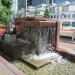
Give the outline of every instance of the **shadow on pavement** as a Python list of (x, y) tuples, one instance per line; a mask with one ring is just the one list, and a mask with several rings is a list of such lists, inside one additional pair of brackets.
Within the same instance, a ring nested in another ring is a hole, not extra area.
[(69, 54), (65, 52), (59, 51), (57, 52), (61, 55), (62, 55), (63, 58), (73, 63), (75, 63), (75, 55)]

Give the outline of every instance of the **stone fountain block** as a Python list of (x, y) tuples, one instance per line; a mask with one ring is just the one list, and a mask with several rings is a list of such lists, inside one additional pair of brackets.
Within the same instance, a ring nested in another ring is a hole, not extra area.
[(3, 40), (0, 40), (0, 45), (1, 43), (0, 47), (2, 48), (1, 51), (10, 57), (15, 58), (20, 58), (20, 57), (22, 54), (22, 49), (25, 48), (26, 44), (21, 42), (16, 41), (12, 42), (7, 42)]
[[(55, 49), (56, 51), (57, 46), (58, 32), (59, 28), (58, 30), (59, 26), (58, 28), (58, 22), (50, 21), (51, 20), (44, 18), (32, 17), (29, 17), (25, 18), (16, 18), (15, 20), (16, 30), (16, 34), (18, 39), (22, 39), (27, 41), (31, 43), (29, 46), (30, 48), (25, 50), (27, 50), (26, 52), (24, 49), (24, 54), (23, 54), (24, 56), (27, 51), (27, 54), (33, 53), (33, 50), (35, 54), (39, 56), (39, 55), (44, 52), (42, 51), (46, 49), (49, 50), (51, 49), (47, 47), (51, 47), (48, 45), (52, 45), (54, 51)], [(40, 67), (50, 62), (48, 59), (49, 59), (48, 57), (47, 59), (38, 61), (34, 60), (26, 59), (22, 57), (23, 60), (33, 65), (38, 68), (39, 67)]]
[[(28, 18), (17, 18), (15, 19), (16, 33), (17, 41), (11, 42), (5, 42), (5, 40), (3, 44), (4, 46), (4, 53), (5, 53), (15, 58), (21, 58), (25, 61), (26, 61), (31, 64), (35, 66), (36, 67), (41, 67), (41, 66), (46, 64), (50, 62), (48, 59), (49, 59), (49, 58), (42, 60), (38, 61), (32, 60), (34, 61), (22, 58), (23, 55), (33, 54), (33, 52), (37, 55), (39, 56), (42, 52), (43, 54), (43, 50), (51, 50), (47, 47), (50, 47), (47, 45), (52, 45), (54, 51), (55, 50), (56, 50), (57, 45), (58, 33), (58, 22), (54, 22), (49, 20), (49, 19), (42, 18), (30, 17), (32, 18), (26, 17)], [(27, 42), (22, 42), (25, 41)], [(19, 39), (21, 40), (18, 40)]]
[[(17, 38), (23, 38), (21, 39), (25, 40), (29, 39), (27, 40), (33, 44), (34, 43), (34, 48), (37, 48), (41, 46), (40, 43), (40, 40), (42, 39), (44, 41), (42, 42), (41, 43), (53, 44), (52, 45), (56, 51), (57, 44), (58, 34), (57, 36), (58, 32), (58, 23), (53, 21), (49, 21), (51, 20), (44, 18), (32, 17), (28, 17), (26, 18), (16, 18), (15, 20), (16, 30)], [(41, 50), (37, 49), (36, 50), (36, 54), (40, 54), (38, 53), (43, 52)], [(37, 36), (39, 38), (34, 38)], [(45, 41), (44, 37), (46, 37), (46, 39)], [(35, 43), (35, 40), (34, 39), (37, 39)], [(45, 35), (47, 34), (47, 33), (48, 31), (48, 35)], [(35, 44), (36, 42), (39, 44)], [(44, 31), (45, 33), (45, 34), (43, 33)], [(45, 36), (49, 36), (47, 37)], [(42, 37), (41, 36), (42, 34)]]
[(20, 58), (24, 61), (22, 62), (27, 62), (25, 63), (29, 64), (36, 69), (40, 68), (49, 63), (51, 63), (51, 59), (48, 58), (41, 60), (38, 61), (33, 59), (30, 59)]

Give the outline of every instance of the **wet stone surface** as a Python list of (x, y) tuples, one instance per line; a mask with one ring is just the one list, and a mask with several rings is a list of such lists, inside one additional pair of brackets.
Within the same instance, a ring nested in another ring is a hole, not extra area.
[(24, 72), (25, 74), (30, 75), (75, 75), (75, 63), (70, 62), (68, 61), (60, 62), (56, 62), (52, 61), (52, 63), (50, 63), (40, 68), (35, 70), (36, 69), (31, 68), (31, 67), (24, 63), (19, 60), (14, 61), (12, 63), (18, 68)]

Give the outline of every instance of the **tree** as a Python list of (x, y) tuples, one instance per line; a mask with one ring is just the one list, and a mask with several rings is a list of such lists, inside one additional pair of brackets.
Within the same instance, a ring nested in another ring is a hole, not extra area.
[(0, 0), (0, 25), (3, 24), (1, 25), (6, 25), (7, 21), (10, 17), (12, 13), (11, 9), (12, 1), (13, 0)]
[(50, 16), (47, 6), (44, 14), (44, 17), (49, 18)]
[(1, 0), (2, 5), (8, 8), (11, 8), (12, 2), (12, 0)]

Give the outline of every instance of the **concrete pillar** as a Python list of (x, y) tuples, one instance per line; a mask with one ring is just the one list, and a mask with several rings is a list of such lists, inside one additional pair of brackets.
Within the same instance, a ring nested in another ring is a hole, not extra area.
[(25, 6), (24, 14), (25, 16), (24, 17), (28, 16), (27, 15), (27, 0), (24, 0)]

